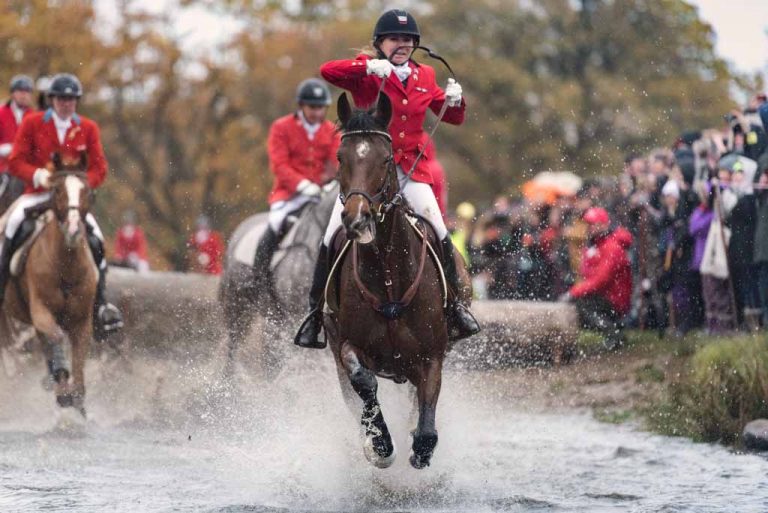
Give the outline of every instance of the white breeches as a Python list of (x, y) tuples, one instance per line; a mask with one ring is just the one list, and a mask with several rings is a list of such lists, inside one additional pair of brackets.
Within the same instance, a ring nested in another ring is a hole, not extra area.
[[(38, 205), (48, 200), (51, 194), (50, 192), (42, 192), (22, 195), (12, 206), (13, 209), (7, 219), (4, 233), (7, 238), (12, 239), (21, 224), (25, 218), (25, 209)], [(91, 228), (93, 234), (103, 242), (104, 240), (101, 230), (92, 214), (88, 213), (85, 219), (85, 223)]]
[(270, 229), (277, 234), (280, 229), (287, 216), (298, 210), (306, 204), (312, 202), (318, 202), (319, 198), (315, 196), (304, 195), (299, 193), (286, 200), (276, 202), (270, 206), (268, 221)]
[[(397, 173), (402, 194), (415, 212), (430, 222), (434, 228), (439, 239), (444, 239), (448, 233), (431, 186), (427, 184), (410, 180), (406, 182), (406, 178), (400, 166), (397, 166)], [(341, 214), (344, 208), (339, 198), (337, 199), (327, 228), (323, 240), (323, 244), (329, 246), (332, 238), (337, 229), (342, 225)]]

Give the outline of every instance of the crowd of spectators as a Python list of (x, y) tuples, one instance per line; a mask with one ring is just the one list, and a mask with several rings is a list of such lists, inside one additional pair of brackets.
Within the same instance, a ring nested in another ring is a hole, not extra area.
[[(758, 95), (744, 111), (734, 111), (725, 116), (722, 127), (684, 133), (669, 147), (627, 156), (621, 174), (585, 180), (573, 194), (556, 194), (540, 198), (499, 196), (488, 210), (477, 215), (473, 206), (463, 202), (450, 219), (455, 243), (469, 260), (478, 297), (542, 301), (576, 301), (583, 326), (589, 326), (589, 304), (578, 298), (609, 298), (628, 286), (632, 296), (624, 303), (614, 301), (611, 314), (619, 320), (616, 331), (627, 325), (679, 337), (697, 328), (713, 334), (739, 330), (755, 330), (768, 328), (768, 138), (764, 126), (768, 126), (768, 104), (764, 95)], [(621, 261), (609, 264), (620, 242), (631, 270), (631, 284), (622, 283)], [(619, 345), (622, 337), (616, 337), (610, 345)], [(612, 247), (605, 247), (608, 238), (614, 239)], [(607, 224), (596, 227), (598, 218)]]

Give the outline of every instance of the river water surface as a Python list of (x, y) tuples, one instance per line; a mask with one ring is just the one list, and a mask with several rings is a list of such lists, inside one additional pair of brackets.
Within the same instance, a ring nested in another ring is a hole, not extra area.
[(384, 412), (399, 448), (399, 458), (390, 470), (374, 470), (363, 458), (356, 424), (343, 404), (329, 355), (314, 352), (293, 358), (275, 380), (267, 381), (241, 369), (233, 387), (221, 387), (213, 377), (220, 366), (137, 358), (127, 362), (116, 359), (91, 360), (87, 368), (89, 421), (80, 427), (56, 409), (52, 395), (42, 389), (43, 366), (35, 361), (19, 364), (12, 378), (0, 369), (0, 511), (145, 512), (195, 511), (212, 512), (681, 512), (768, 512), (768, 458), (737, 454), (724, 448), (649, 434), (627, 425), (616, 426), (595, 421), (587, 411), (531, 412), (502, 400), (494, 390), (505, 382), (496, 375), (492, 387), (482, 372), (446, 371), (438, 413), (439, 442), (431, 467), (418, 472), (408, 466), (409, 399), (405, 389), (386, 382), (380, 386)]

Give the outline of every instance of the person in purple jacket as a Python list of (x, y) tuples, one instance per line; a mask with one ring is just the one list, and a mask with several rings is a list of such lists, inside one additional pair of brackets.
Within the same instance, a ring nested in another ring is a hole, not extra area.
[[(723, 279), (702, 273), (701, 280), (708, 334), (716, 334), (735, 329), (735, 319), (732, 304), (732, 295), (729, 279)], [(715, 190), (713, 184), (707, 184), (703, 201), (692, 213), (689, 223), (689, 232), (694, 240), (694, 248), (691, 268), (699, 272), (704, 258), (706, 242), (712, 223), (716, 214), (714, 207), (716, 199)]]

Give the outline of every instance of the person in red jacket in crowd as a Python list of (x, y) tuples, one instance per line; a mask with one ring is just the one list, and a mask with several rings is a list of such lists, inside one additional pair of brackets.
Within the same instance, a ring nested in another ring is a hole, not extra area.
[(270, 261), (283, 236), (289, 227), (286, 222), (290, 215), (302, 209), (307, 203), (319, 201), (323, 184), (333, 178), (337, 169), (337, 154), (340, 138), (333, 123), (325, 119), (328, 107), (331, 103), (331, 94), (325, 83), (319, 79), (309, 78), (299, 84), (296, 94), (297, 110), (292, 113), (275, 120), (270, 127), (268, 138), (268, 153), (271, 170), (274, 176), (273, 187), (268, 199), (270, 206), (267, 229), (258, 244), (254, 259), (255, 276), (258, 283), (271, 287)]
[(114, 258), (117, 265), (130, 268), (140, 272), (145, 272), (149, 270), (149, 266), (147, 256), (147, 242), (143, 231), (141, 227), (137, 225), (137, 220), (135, 212), (129, 210), (124, 213), (123, 218), (123, 224), (119, 229), (116, 234), (114, 245)]
[(31, 78), (24, 75), (16, 75), (10, 81), (10, 99), (0, 107), (0, 174), (0, 196), (7, 192), (13, 195), (9, 203), (23, 192), (23, 183), (8, 173), (8, 158), (12, 152), (14, 138), (23, 119), (26, 115), (32, 112), (33, 94), (34, 86)]
[(194, 272), (199, 272), (209, 274), (218, 275), (222, 273), (222, 260), (225, 249), (222, 237), (220, 233), (212, 229), (209, 218), (204, 215), (202, 215), (197, 218), (195, 231), (192, 235), (187, 243), (188, 253), (188, 268)]
[[(434, 227), (442, 243), (443, 265), (448, 282), (458, 290), (458, 274), (453, 256), (454, 248), (431, 188), (432, 176), (425, 160), (415, 161), (424, 144), (423, 125), (428, 108), (436, 113), (447, 103), (443, 121), (458, 125), (464, 121), (466, 103), (462, 97), (462, 87), (450, 78), (445, 91), (437, 85), (434, 69), (428, 65), (418, 64), (410, 58), (420, 39), (420, 32), (414, 17), (406, 11), (395, 9), (382, 14), (374, 27), (371, 48), (352, 59), (330, 61), (321, 66), (321, 74), (329, 83), (350, 91), (357, 107), (369, 107), (375, 103), (383, 81), (383, 92), (390, 98), (393, 108), (389, 132), (392, 138), (392, 148), (402, 193), (416, 213), (427, 219)], [(324, 348), (326, 343), (317, 339), (322, 326), (322, 292), (328, 275), (327, 248), (335, 232), (342, 225), (341, 216), (343, 206), (339, 198), (336, 203), (327, 228), (316, 265), (310, 292), (310, 313), (301, 325), (293, 342), (298, 346), (312, 348)], [(447, 313), (449, 335), (454, 341), (476, 333), (481, 329), (467, 306), (457, 300), (452, 300)], [(413, 166), (417, 162), (410, 177), (406, 177)]]
[(560, 298), (564, 301), (575, 301), (582, 327), (595, 330), (603, 334), (605, 347), (616, 350), (624, 341), (622, 318), (627, 314), (630, 308), (632, 288), (632, 274), (629, 260), (626, 253), (632, 242), (632, 235), (622, 227), (611, 228), (611, 221), (607, 211), (599, 207), (591, 207), (584, 213), (583, 220), (588, 224), (588, 244), (584, 251), (580, 271), (580, 280)]
[[(26, 185), (25, 192), (14, 205), (8, 217), (0, 257), (0, 302), (3, 296), (9, 273), (9, 264), (13, 251), (30, 235), (27, 227), (25, 210), (49, 200), (52, 175), (51, 156), (56, 152), (65, 160), (78, 160), (82, 151), (86, 152), (88, 165), (86, 172), (88, 185), (94, 191), (104, 182), (107, 171), (107, 163), (101, 143), (99, 127), (95, 122), (76, 113), (78, 101), (82, 94), (81, 82), (72, 74), (62, 73), (53, 77), (48, 93), (53, 106), (45, 112), (36, 112), (25, 117), (16, 135), (9, 161), (11, 174), (23, 180)], [(105, 257), (103, 235), (93, 215), (89, 212), (85, 219), (88, 242), (99, 270), (99, 277), (94, 308), (95, 336), (97, 340), (103, 340), (105, 336), (123, 327), (122, 316), (115, 306), (108, 303), (105, 295), (107, 263)]]

